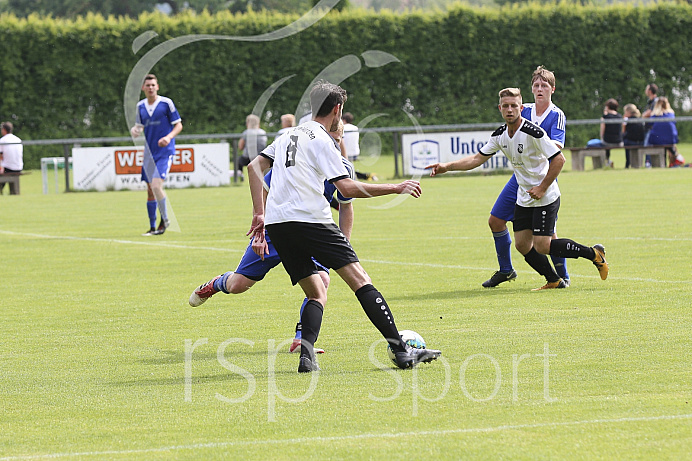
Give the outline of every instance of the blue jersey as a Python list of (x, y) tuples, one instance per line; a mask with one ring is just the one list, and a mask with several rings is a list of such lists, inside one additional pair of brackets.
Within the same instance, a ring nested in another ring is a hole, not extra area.
[(539, 117), (536, 113), (535, 107), (535, 103), (526, 103), (521, 113), (522, 117), (539, 125), (545, 131), (549, 138), (558, 144), (562, 149), (565, 144), (565, 130), (566, 118), (562, 110), (555, 105), (551, 103), (547, 110)]
[(158, 96), (154, 104), (150, 106), (145, 98), (137, 104), (136, 123), (144, 127), (145, 143), (145, 159), (149, 154), (156, 161), (171, 157), (175, 154), (175, 139), (172, 139), (168, 146), (162, 147), (158, 146), (158, 141), (169, 134), (172, 130), (175, 123), (181, 122), (181, 118), (172, 100), (166, 97)]

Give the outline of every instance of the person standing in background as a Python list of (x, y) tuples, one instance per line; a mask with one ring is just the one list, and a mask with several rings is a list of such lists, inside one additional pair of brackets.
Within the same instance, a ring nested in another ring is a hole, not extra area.
[[(0, 139), (0, 173), (18, 173), (22, 171), (23, 167), (23, 149), (22, 140), (12, 133), (14, 128), (12, 122), (6, 121), (1, 124), (0, 132), (2, 136)], [(0, 194), (4, 187), (4, 182), (0, 187)]]
[[(658, 94), (658, 86), (652, 82), (651, 84), (647, 85), (645, 89), (645, 93), (647, 97), (647, 102), (645, 107), (642, 113), (642, 118), (647, 118), (651, 117), (654, 107), (658, 99), (657, 92)], [(653, 124), (649, 123), (644, 126), (646, 131), (645, 136), (644, 145), (649, 145), (648, 142), (649, 131), (651, 130)]]
[(266, 131), (260, 128), (260, 120), (258, 116), (254, 114), (249, 114), (246, 118), (246, 130), (243, 131), (242, 136), (238, 144), (238, 149), (245, 152), (238, 158), (236, 166), (236, 173), (242, 177), (242, 169), (246, 166), (261, 152), (267, 147), (267, 136)]
[[(147, 96), (136, 105), (136, 123), (131, 129), (131, 134), (134, 139), (143, 133), (145, 137), (143, 162), (141, 179), (147, 184), (147, 208), (150, 225), (149, 230), (142, 235), (146, 236), (163, 234), (169, 226), (166, 204), (166, 195), (163, 188), (165, 179), (169, 172), (175, 152), (175, 137), (181, 132), (183, 127), (180, 116), (172, 100), (166, 97), (158, 95), (159, 87), (157, 77), (153, 74), (149, 74), (145, 77), (142, 90)], [(155, 228), (157, 207), (160, 214), (160, 220), (159, 227)]]
[(288, 131), (293, 127), (295, 126), (295, 116), (292, 114), (283, 114), (280, 119), (281, 121), (282, 127), (279, 131), (278, 129), (278, 134), (280, 135)]

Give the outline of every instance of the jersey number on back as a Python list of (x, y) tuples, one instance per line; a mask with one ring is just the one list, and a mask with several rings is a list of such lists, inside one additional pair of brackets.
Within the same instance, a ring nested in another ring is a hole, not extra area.
[(285, 166), (288, 167), (295, 166), (295, 158), (297, 151), (297, 146), (298, 136), (294, 135), (290, 135), (290, 144), (288, 145), (286, 153), (287, 157)]

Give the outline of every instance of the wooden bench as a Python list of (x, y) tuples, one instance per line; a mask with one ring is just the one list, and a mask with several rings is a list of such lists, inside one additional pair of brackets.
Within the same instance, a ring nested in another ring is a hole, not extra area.
[(630, 168), (640, 168), (645, 166), (645, 159), (648, 155), (652, 166), (653, 167), (658, 167), (665, 168), (666, 166), (667, 150), (676, 147), (673, 145), (660, 145), (656, 146), (626, 146), (630, 151)]
[(637, 146), (619, 146), (599, 147), (582, 147), (568, 148), (571, 152), (573, 171), (584, 171), (585, 157), (592, 157), (593, 169), (603, 168), (606, 163), (606, 151), (617, 149), (628, 149), (630, 152), (630, 168), (641, 168), (644, 164), (644, 159), (649, 156), (652, 167), (659, 167), (664, 168), (666, 165), (666, 150), (675, 147), (671, 145), (645, 146), (639, 145)]
[(8, 184), (9, 186), (10, 195), (20, 195), (20, 182), (19, 180), (21, 175), (26, 174), (23, 172), (8, 172), (0, 174), (0, 185)]

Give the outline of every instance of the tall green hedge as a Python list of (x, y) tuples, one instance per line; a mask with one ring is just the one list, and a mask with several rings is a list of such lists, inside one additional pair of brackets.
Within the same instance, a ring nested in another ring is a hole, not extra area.
[[(350, 92), (346, 110), (355, 113), (357, 122), (367, 115), (385, 113), (369, 126), (412, 124), (404, 110), (411, 112), (421, 125), (499, 121), (496, 92), (502, 87), (519, 86), (530, 101), (530, 74), (540, 64), (556, 72), (557, 90), (554, 99), (570, 119), (599, 118), (604, 101), (612, 96), (623, 104), (645, 105), (644, 86), (653, 81), (672, 99), (677, 115), (683, 115), (683, 101), (689, 101), (692, 78), (692, 6), (667, 3), (641, 7), (623, 5), (599, 7), (561, 3), (556, 5), (535, 4), (492, 9), (458, 6), (446, 13), (375, 13), (356, 10), (333, 12), (302, 32), (278, 41), (252, 42), (208, 40), (187, 44), (168, 54), (151, 69), (160, 77), (161, 93), (174, 99), (183, 118), (186, 133), (216, 133), (242, 130), (245, 118), (264, 91), (281, 78), (293, 75), (270, 98), (262, 121), (266, 129), (276, 130), (280, 114), (292, 112), (311, 80), (329, 64), (346, 55), (357, 56), (363, 68), (341, 84)], [(3, 55), (0, 61), (0, 119), (14, 121), (17, 134), (24, 139), (125, 136), (129, 133), (122, 107), (125, 84), (134, 65), (148, 51), (167, 40), (190, 34), (209, 34), (247, 36), (270, 32), (294, 21), (299, 17), (262, 13), (236, 14), (164, 16), (150, 13), (134, 19), (93, 16), (70, 21), (32, 16), (24, 21), (8, 15), (0, 16)], [(396, 56), (401, 62), (368, 68), (362, 55), (369, 50), (380, 50)], [(595, 126), (568, 128), (567, 145), (581, 144), (598, 133)], [(38, 167), (38, 158), (51, 152), (49, 147), (27, 148), (26, 167)], [(133, 54), (133, 40), (149, 30), (159, 35)], [(692, 130), (680, 126), (683, 138), (692, 138)]]

